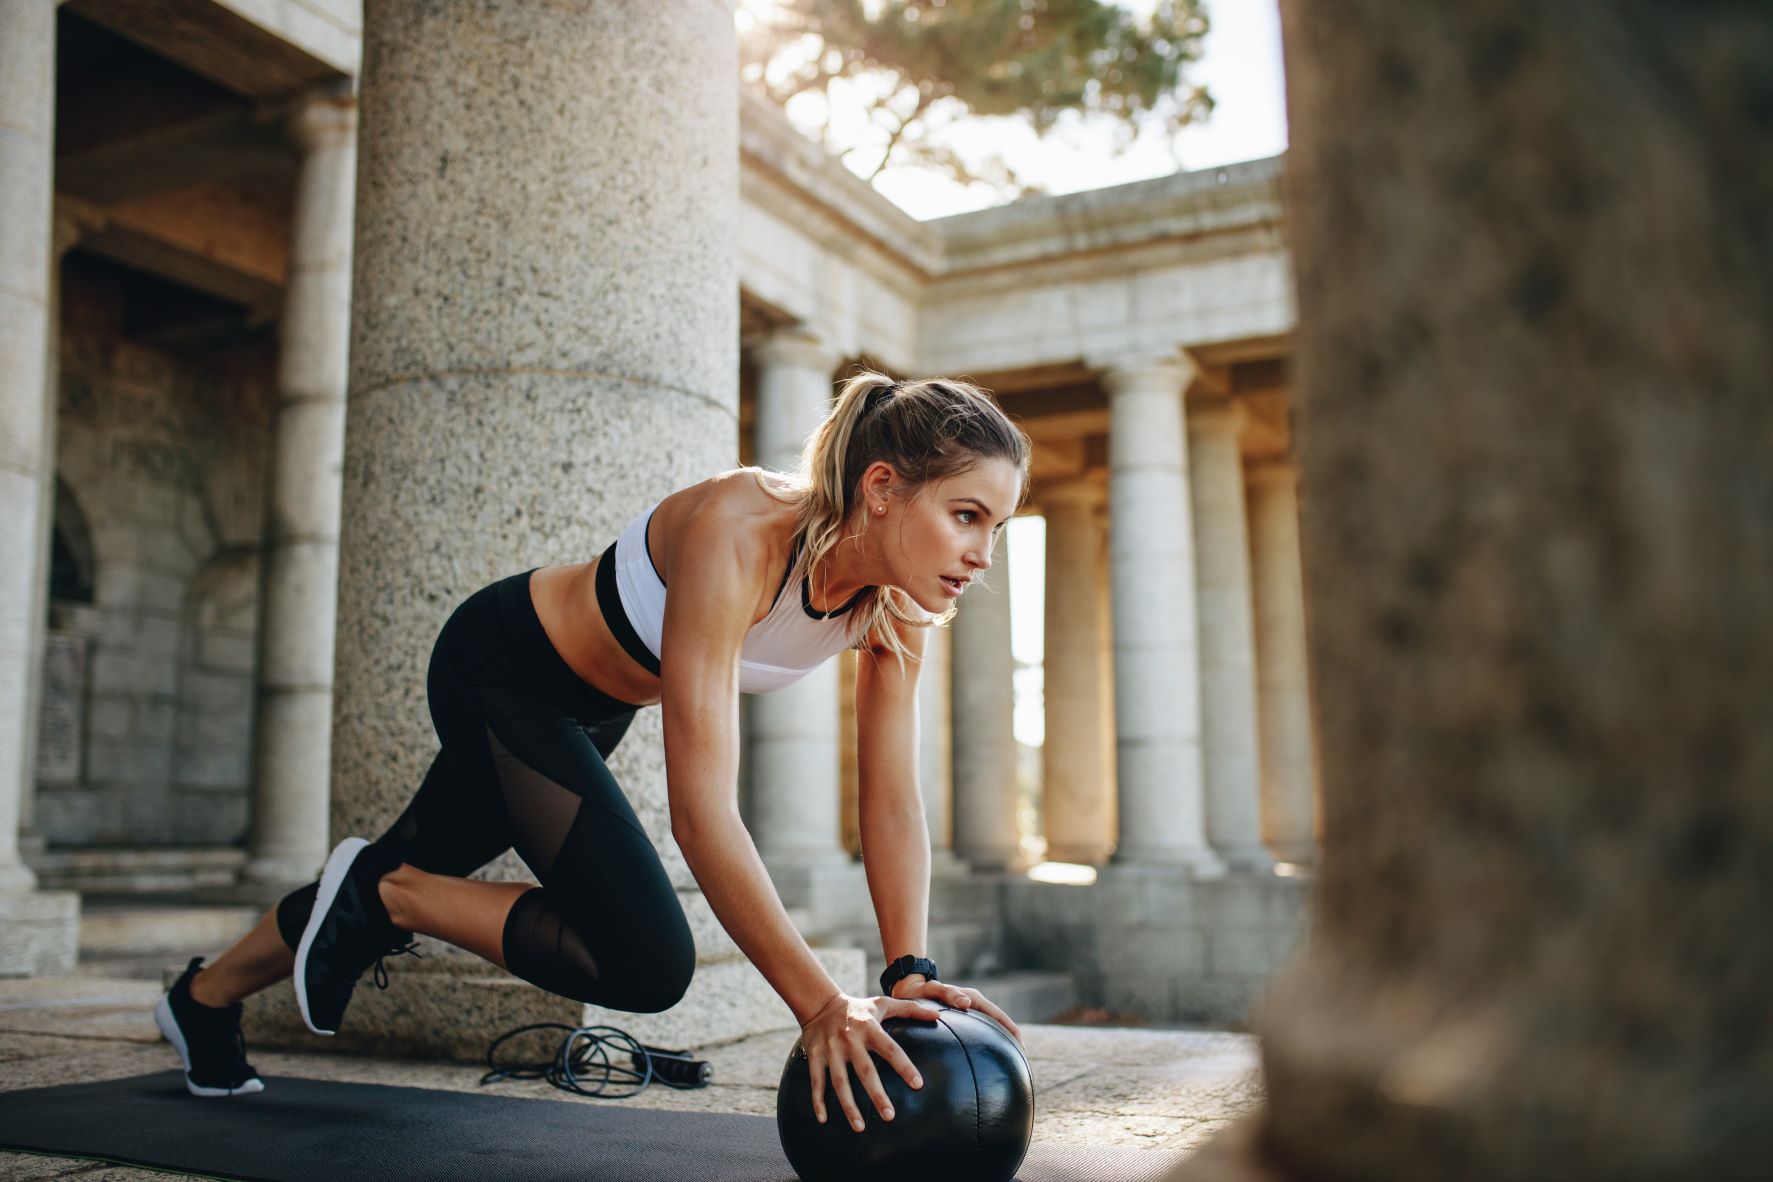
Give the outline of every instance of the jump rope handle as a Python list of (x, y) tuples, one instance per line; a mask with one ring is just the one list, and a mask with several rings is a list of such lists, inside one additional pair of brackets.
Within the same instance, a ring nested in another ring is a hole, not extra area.
[(653, 1076), (670, 1086), (680, 1088), (695, 1088), (710, 1085), (712, 1078), (711, 1064), (706, 1061), (691, 1058), (688, 1052), (683, 1050), (668, 1050), (642, 1044), (641, 1052), (630, 1052), (636, 1070), (645, 1072), (646, 1060), (650, 1059)]

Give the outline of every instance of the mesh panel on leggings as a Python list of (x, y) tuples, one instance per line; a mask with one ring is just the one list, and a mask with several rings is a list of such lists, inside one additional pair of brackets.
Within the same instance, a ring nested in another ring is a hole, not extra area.
[[(549, 991), (581, 1001), (592, 1002), (602, 975), (585, 941), (560, 908), (554, 906), (545, 887), (521, 895), (507, 917), (503, 935), (503, 950), (509, 970)], [(486, 732), (513, 840), (519, 854), (540, 879), (549, 877), (559, 853), (569, 838), (585, 802), (582, 797), (548, 778), (511, 753), (488, 725)]]

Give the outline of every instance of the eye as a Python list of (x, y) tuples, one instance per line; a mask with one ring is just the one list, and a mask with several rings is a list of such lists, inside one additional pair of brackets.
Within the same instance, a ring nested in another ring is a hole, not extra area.
[(962, 523), (969, 525), (973, 524), (973, 519), (977, 514), (971, 510), (963, 510), (957, 512), (957, 516), (967, 519)]

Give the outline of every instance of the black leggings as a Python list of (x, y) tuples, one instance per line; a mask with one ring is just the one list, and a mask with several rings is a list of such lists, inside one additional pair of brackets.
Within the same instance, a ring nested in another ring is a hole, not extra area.
[[(441, 748), (408, 807), (376, 843), (397, 851), (403, 862), (432, 873), (464, 877), (513, 846), (541, 884), (517, 898), (503, 930), (502, 948), (509, 971), (557, 995), (628, 1012), (661, 1012), (680, 1001), (693, 974), (696, 954), (688, 923), (658, 854), (605, 763), (638, 708), (598, 691), (576, 675), (549, 642), (532, 605), (528, 571), (493, 583), (469, 596), (445, 622), (430, 658), (426, 692)], [(294, 950), (310, 912), (317, 884), (309, 884), (280, 901), (277, 920), (286, 943)]]

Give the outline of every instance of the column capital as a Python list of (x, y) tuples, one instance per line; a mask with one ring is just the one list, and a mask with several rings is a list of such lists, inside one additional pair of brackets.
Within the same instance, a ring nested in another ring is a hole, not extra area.
[(294, 143), (305, 152), (346, 145), (355, 138), (357, 123), (357, 101), (354, 95), (320, 91), (297, 102), (286, 123), (287, 132)]
[(1116, 354), (1086, 358), (1086, 363), (1099, 371), (1101, 379), (1111, 395), (1128, 390), (1148, 388), (1154, 385), (1173, 387), (1177, 394), (1184, 393), (1200, 372), (1194, 360), (1177, 350)]
[(1228, 435), (1234, 438), (1240, 436), (1250, 416), (1247, 407), (1243, 402), (1228, 398), (1217, 398), (1190, 404), (1187, 409), (1187, 426), (1190, 432), (1199, 435)]
[(814, 370), (829, 377), (843, 358), (838, 349), (813, 331), (797, 326), (776, 330), (745, 341), (747, 350), (759, 365), (772, 367), (777, 366)]

